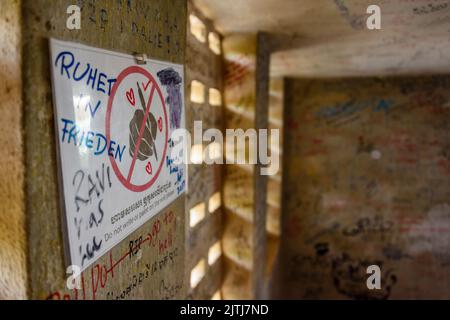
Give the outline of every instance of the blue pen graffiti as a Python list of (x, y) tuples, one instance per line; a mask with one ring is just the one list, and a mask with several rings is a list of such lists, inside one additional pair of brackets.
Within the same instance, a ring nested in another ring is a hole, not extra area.
[[(122, 161), (123, 155), (126, 149), (126, 145), (121, 146), (120, 144), (112, 140), (108, 141), (106, 137), (102, 134), (97, 132), (89, 131), (91, 130), (83, 131), (78, 125), (74, 123), (74, 121), (63, 118), (61, 120), (63, 123), (61, 142), (63, 143), (72, 144), (79, 148), (85, 148), (85, 150), (94, 150), (94, 155), (97, 156), (103, 154), (106, 150), (107, 155), (113, 157), (117, 160)], [(93, 147), (96, 145), (96, 148)]]
[[(105, 154), (108, 156), (113, 157), (121, 162), (127, 145), (121, 145), (113, 140), (108, 140), (103, 133), (83, 129), (76, 121), (64, 118), (60, 118), (63, 124), (61, 131), (61, 143), (71, 144), (85, 151), (92, 151), (95, 156)], [(70, 80), (77, 82), (82, 82), (87, 88), (105, 95), (109, 96), (116, 79), (109, 76), (97, 68), (92, 66), (91, 63), (82, 63), (76, 60), (75, 55), (69, 51), (62, 51), (57, 56), (54, 62), (55, 67), (60, 68), (60, 75)], [(98, 98), (97, 102), (92, 101), (92, 95), (81, 93), (74, 96), (74, 106), (75, 110), (81, 110), (89, 114), (91, 118), (94, 118), (102, 106), (102, 100)]]
[(315, 114), (316, 118), (323, 119), (328, 119), (349, 116), (357, 113), (367, 109), (371, 109), (375, 112), (383, 112), (387, 113), (393, 108), (394, 102), (390, 100), (381, 99), (379, 100), (375, 100), (359, 101), (351, 100), (344, 103), (339, 103), (332, 106), (328, 106), (323, 108)]
[(184, 151), (181, 149), (179, 153), (173, 155), (172, 149), (177, 145), (171, 138), (168, 142), (169, 150), (168, 154), (166, 157), (166, 167), (169, 168), (170, 175), (176, 175), (176, 180), (175, 185), (177, 188), (177, 194), (182, 193), (185, 189), (185, 168), (183, 163)]
[(94, 68), (90, 63), (87, 63), (83, 71), (77, 70), (80, 68), (81, 62), (75, 62), (75, 57), (73, 53), (69, 51), (64, 51), (59, 53), (55, 60), (55, 65), (57, 68), (60, 64), (60, 73), (62, 76), (66, 75), (69, 80), (72, 79), (76, 81), (76, 82), (85, 81), (86, 86), (91, 88), (91, 89), (104, 94), (110, 95), (113, 86), (117, 79), (108, 77), (105, 73), (101, 72), (98, 68)]
[[(80, 61), (77, 61), (73, 53), (69, 51), (62, 51), (57, 56), (54, 63), (55, 67), (59, 67), (61, 76), (65, 77), (69, 80), (72, 80), (76, 82), (83, 82), (87, 88), (105, 95), (109, 96), (116, 79), (108, 76), (108, 75), (97, 68), (95, 68), (89, 63), (82, 64)], [(92, 97), (90, 95), (80, 94), (74, 97), (75, 107), (79, 109), (84, 107), (85, 111), (89, 110), (91, 114), (91, 117), (94, 117), (98, 110), (101, 108), (102, 104), (100, 99), (95, 103), (91, 101)]]
[(83, 94), (79, 94), (79, 95), (74, 97), (74, 105), (77, 110), (82, 109), (85, 113), (89, 111), (91, 118), (94, 118), (101, 105), (101, 100), (100, 100), (95, 104), (91, 103), (91, 97), (88, 95)]

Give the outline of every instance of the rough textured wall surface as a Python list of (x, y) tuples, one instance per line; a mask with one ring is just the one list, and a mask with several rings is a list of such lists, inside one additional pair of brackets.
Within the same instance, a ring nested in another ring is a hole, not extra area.
[[(450, 59), (449, 40), (449, 9), (447, 0), (327, 0), (322, 1), (312, 0), (235, 0), (231, 6), (228, 1), (208, 0), (194, 0), (194, 3), (208, 13), (208, 17), (214, 20), (218, 29), (225, 35), (233, 33), (252, 32), (263, 30), (268, 33), (287, 36), (289, 39), (271, 57), (271, 76), (312, 77), (331, 77), (384, 75), (446, 73)], [(381, 10), (381, 29), (375, 32), (365, 27), (368, 18), (367, 9), (370, 5), (379, 5)], [(245, 13), (245, 19), (240, 13)]]
[(21, 39), (20, 28), (20, 1), (0, 1), (0, 32), (1, 36), (0, 49), (0, 95), (0, 110), (2, 115), (0, 119), (0, 146), (2, 146), (2, 153), (0, 165), (0, 299), (22, 299), (26, 297), (26, 243), (24, 221), (24, 198), (23, 185), (24, 177), (22, 127), (21, 66), (20, 43)]
[[(180, 0), (106, 0), (74, 1), (81, 7), (82, 13), (81, 31), (66, 30), (67, 7), (75, 2), (67, 0), (24, 0), (23, 5), (23, 33), (24, 51), (23, 60), (25, 137), (27, 174), (26, 179), (26, 198), (29, 252), (28, 259), (31, 298), (81, 299), (184, 298), (186, 290), (183, 279), (184, 267), (184, 195), (160, 214), (151, 219), (83, 273), (83, 290), (67, 291), (66, 279), (58, 197), (54, 124), (49, 60), (48, 39), (52, 37), (125, 53), (143, 52), (152, 58), (178, 63), (184, 63), (187, 2)], [(146, 241), (130, 250), (129, 242), (140, 243), (139, 238)], [(155, 230), (159, 230), (157, 238), (148, 236)]]
[[(209, 88), (213, 88), (223, 92), (222, 80), (223, 76), (222, 67), (222, 54), (216, 54), (210, 49), (208, 36), (209, 32), (214, 32), (220, 36), (215, 29), (213, 23), (202, 15), (192, 4), (188, 1), (188, 13), (196, 15), (205, 25), (207, 41), (201, 43), (190, 31), (190, 24), (188, 23), (186, 50), (186, 80), (187, 88), (186, 92), (187, 100), (186, 116), (187, 128), (194, 139), (194, 121), (202, 121), (203, 132), (213, 127), (222, 130), (223, 122), (223, 110), (222, 105), (210, 105), (209, 100)], [(211, 196), (220, 191), (221, 187), (222, 165), (211, 165), (202, 163), (188, 165), (189, 174), (186, 204), (188, 210), (204, 202), (205, 207), (205, 218), (193, 228), (186, 222), (186, 277), (188, 282), (192, 270), (202, 258), (208, 262), (208, 249), (221, 239), (222, 233), (222, 207), (212, 210), (207, 205)], [(205, 276), (196, 287), (191, 289), (188, 295), (189, 299), (210, 299), (220, 288), (222, 280), (222, 259), (218, 259), (213, 265), (206, 264)], [(190, 101), (191, 91), (191, 80), (199, 81), (205, 85), (204, 103), (197, 103)], [(205, 151), (209, 144), (207, 141), (203, 146)]]
[[(278, 296), (293, 298), (389, 299), (404, 298), (450, 298), (450, 96), (450, 77), (428, 77), (418, 78), (309, 80), (293, 79), (286, 80), (285, 129), (283, 184), (283, 229)], [(367, 290), (367, 265), (378, 265), (381, 269), (381, 290)]]
[[(267, 287), (267, 279), (265, 279), (266, 273), (268, 271), (266, 262), (267, 258), (267, 248), (268, 234), (266, 230), (267, 220), (267, 213), (268, 177), (259, 173), (265, 165), (260, 163), (259, 158), (254, 169), (253, 183), (254, 187), (253, 237), (253, 243), (256, 244), (253, 251), (253, 263), (252, 278), (253, 294), (256, 299), (261, 299), (266, 297), (265, 291)], [(270, 68), (270, 36), (262, 32), (257, 33), (256, 54), (256, 65), (255, 76), (256, 80), (255, 87), (255, 128), (259, 133), (261, 129), (267, 130), (269, 126), (268, 119), (269, 102)], [(261, 151), (258, 143), (258, 152), (262, 152)]]
[[(225, 270), (222, 291), (224, 299), (252, 299), (254, 295), (252, 282), (253, 256), (253, 246), (254, 180), (254, 165), (247, 164), (227, 164), (225, 168), (223, 189), (225, 214), (223, 242), (223, 247), (225, 258)], [(256, 56), (256, 36), (249, 34), (233, 34), (224, 38), (225, 80), (224, 96), (225, 102), (225, 128), (230, 129), (236, 129), (240, 128), (244, 130), (255, 128), (255, 91), (256, 87), (255, 80)], [(238, 147), (229, 146), (230, 139), (225, 142), (225, 156), (230, 163), (235, 163)], [(243, 149), (248, 159), (248, 143)]]
[(278, 157), (279, 165), (279, 171), (274, 175), (268, 176), (266, 202), (266, 227), (268, 239), (268, 246), (265, 275), (267, 279), (264, 290), (265, 298), (270, 298), (270, 290), (271, 284), (274, 278), (273, 276), (275, 271), (274, 264), (279, 253), (281, 217), (281, 185), (282, 169), (281, 165), (282, 161), (282, 148), (283, 112), (283, 95), (284, 83), (283, 78), (270, 77), (269, 84), (268, 126), (270, 130), (275, 129), (279, 130), (279, 145), (270, 148), (271, 155)]

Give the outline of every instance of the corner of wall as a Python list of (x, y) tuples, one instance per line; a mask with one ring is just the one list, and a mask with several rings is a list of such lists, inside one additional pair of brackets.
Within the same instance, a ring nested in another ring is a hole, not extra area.
[(22, 125), (22, 74), (21, 69), (22, 65), (21, 50), (21, 0), (0, 1), (0, 31), (2, 35), (0, 45), (1, 58), (0, 63), (0, 110), (0, 144), (2, 148), (2, 154), (0, 166), (0, 299), (25, 299), (27, 295), (26, 256), (25, 212), (24, 199), (24, 175)]

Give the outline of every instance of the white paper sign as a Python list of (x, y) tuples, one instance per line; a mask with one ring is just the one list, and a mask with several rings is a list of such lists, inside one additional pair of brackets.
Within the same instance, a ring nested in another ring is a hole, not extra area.
[[(146, 65), (137, 65), (133, 56), (51, 39), (50, 46), (59, 165), (61, 172), (61, 193), (63, 197), (65, 242), (70, 264), (79, 266), (83, 270), (182, 194), (185, 188), (186, 165), (174, 165), (172, 150), (176, 144), (170, 139), (173, 130), (185, 127), (183, 66), (154, 60), (146, 60)], [(183, 157), (184, 150), (177, 145), (177, 157)]]

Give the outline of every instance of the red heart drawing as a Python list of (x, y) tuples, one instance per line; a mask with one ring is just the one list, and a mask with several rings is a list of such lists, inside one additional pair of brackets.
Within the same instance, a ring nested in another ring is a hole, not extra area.
[(143, 85), (145, 84), (143, 82), (142, 84), (144, 91), (146, 91), (148, 87), (151, 82), (150, 80), (146, 83), (148, 84)]
[(162, 130), (162, 119), (163, 118), (159, 117), (158, 122), (158, 126), (160, 133)]
[(134, 106), (135, 106), (135, 97), (133, 88), (130, 89), (130, 90), (126, 92), (126, 96), (129, 102)]
[(147, 172), (147, 173), (151, 175), (152, 173), (152, 169), (151, 162), (148, 162), (148, 163), (145, 168)]

